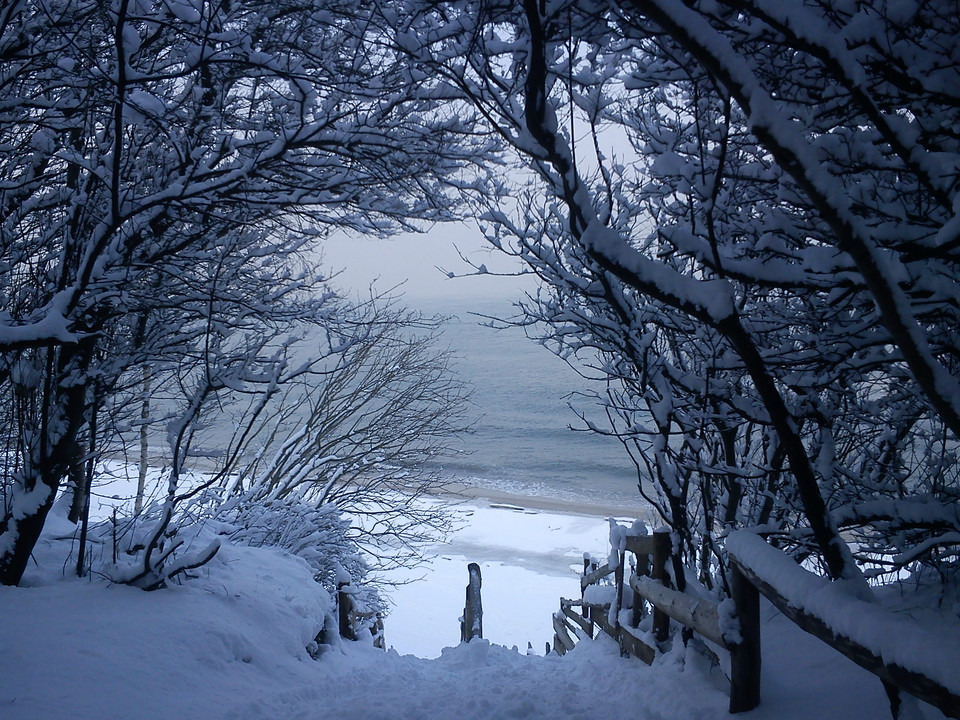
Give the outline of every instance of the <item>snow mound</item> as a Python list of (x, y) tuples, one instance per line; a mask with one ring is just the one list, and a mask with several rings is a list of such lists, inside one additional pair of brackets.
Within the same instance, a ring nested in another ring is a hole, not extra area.
[(199, 577), (157, 592), (87, 580), (65, 579), (24, 588), (0, 588), (3, 621), (0, 630), (0, 716), (8, 720), (39, 720), (69, 716), (102, 720), (140, 718), (216, 718), (253, 688), (295, 682), (315, 684), (315, 663), (307, 650), (333, 606), (328, 594), (313, 580), (311, 568), (301, 559), (270, 549), (237, 547), (225, 544), (213, 561), (199, 571)]
[[(360, 644), (345, 645), (343, 655), (319, 663), (317, 682), (313, 687), (282, 691), (235, 707), (225, 716), (229, 720), (263, 720), (280, 717), (302, 720), (325, 718), (344, 720), (427, 720), (453, 718), (457, 720), (500, 720), (504, 718), (594, 720), (598, 718), (641, 717), (645, 720), (720, 718), (726, 714), (727, 697), (720, 691), (705, 686), (697, 675), (684, 676), (679, 667), (663, 667), (664, 671), (644, 682), (643, 666), (639, 661), (620, 658), (617, 645), (606, 637), (583, 643), (562, 658), (530, 656), (480, 639), (445, 649), (440, 658), (427, 660), (390, 651), (384, 653)], [(680, 682), (694, 692), (677, 693)]]

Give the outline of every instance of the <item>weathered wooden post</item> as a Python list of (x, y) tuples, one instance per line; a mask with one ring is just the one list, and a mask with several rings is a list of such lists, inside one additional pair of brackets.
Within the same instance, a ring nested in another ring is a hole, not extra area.
[[(581, 615), (586, 622), (586, 626), (585, 630), (591, 639), (594, 637), (594, 624), (592, 619), (592, 615), (585, 600), (586, 586), (581, 581)], [(592, 570), (596, 568), (596, 564), (588, 553), (584, 553), (583, 562), (583, 578), (585, 578)]]
[(609, 618), (611, 627), (618, 634), (616, 634), (621, 656), (625, 656), (629, 655), (628, 649), (625, 645), (625, 633), (621, 629), (620, 616), (620, 612), (623, 607), (624, 587), (624, 572), (626, 561), (626, 553), (618, 550), (617, 555), (618, 564), (614, 572), (616, 592), (615, 604), (611, 606), (611, 612), (612, 618)]
[(371, 633), (373, 637), (373, 643), (374, 647), (383, 650), (387, 650), (384, 635), (384, 626), (382, 614), (378, 612), (375, 616), (376, 619), (374, 623), (370, 628)]
[(615, 569), (614, 574), (616, 593), (615, 607), (612, 612), (613, 616), (611, 624), (616, 631), (620, 626), (619, 614), (623, 606), (624, 584), (624, 576), (625, 552), (619, 550), (617, 553), (618, 563)]
[[(671, 551), (671, 544), (670, 531), (665, 528), (659, 528), (654, 531), (653, 538), (652, 579), (660, 581), (666, 588), (670, 585), (667, 567)], [(669, 636), (669, 616), (654, 605), (653, 614), (653, 633), (657, 642), (665, 642)]]
[(339, 582), (338, 587), (337, 601), (338, 607), (339, 632), (342, 637), (355, 642), (358, 639), (354, 630), (351, 617), (354, 607), (353, 601), (349, 590), (350, 582)]
[[(650, 575), (650, 553), (652, 549), (652, 537), (646, 533), (642, 535), (628, 535), (626, 550), (633, 552), (636, 562), (633, 568), (633, 575), (638, 578)], [(645, 601), (639, 593), (634, 592), (632, 602), (631, 627), (638, 628), (645, 613)]]
[(466, 587), (466, 596), (464, 612), (461, 622), (461, 642), (468, 642), (474, 638), (482, 638), (481, 572), (478, 563), (470, 563), (468, 567), (469, 581)]
[[(644, 598), (638, 593), (634, 591), (633, 595), (631, 619), (631, 627), (638, 628), (644, 614)], [(649, 556), (646, 554), (636, 554), (637, 562), (634, 572), (638, 577), (649, 576), (650, 571), (649, 566)]]
[(731, 563), (731, 595), (736, 607), (736, 613), (740, 628), (741, 642), (729, 646), (731, 661), (731, 692), (729, 709), (730, 713), (746, 712), (757, 707), (760, 701), (761, 657), (759, 597), (759, 591), (743, 574), (736, 563)]

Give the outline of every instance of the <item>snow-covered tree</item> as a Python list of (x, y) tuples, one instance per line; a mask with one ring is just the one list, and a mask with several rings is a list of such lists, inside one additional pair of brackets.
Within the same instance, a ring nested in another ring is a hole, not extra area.
[[(135, 365), (159, 373), (192, 354), (195, 341), (215, 342), (220, 321), (240, 323), (266, 312), (261, 324), (302, 319), (322, 321), (323, 305), (316, 274), (302, 263), (330, 226), (382, 234), (417, 221), (446, 219), (471, 167), (489, 152), (489, 142), (472, 130), (468, 116), (436, 112), (436, 87), (395, 51), (392, 3), (368, 7), (338, 0), (307, 3), (188, 0), (40, 1), (6, 3), (0, 13), (0, 375), (5, 415), (4, 513), (0, 531), (0, 583), (18, 582), (57, 490), (95, 442), (98, 410)], [(255, 375), (259, 357), (245, 371)]]
[(350, 344), (322, 365), (320, 374), (286, 388), (284, 394), (257, 423), (244, 443), (246, 451), (234, 466), (236, 477), (224, 477), (227, 502), (239, 497), (244, 502), (297, 502), (319, 507), (331, 503), (355, 520), (349, 536), (365, 551), (376, 569), (418, 563), (422, 548), (451, 526), (447, 508), (430, 497), (443, 489), (442, 460), (455, 454), (451, 442), (469, 429), (465, 414), (468, 389), (452, 375), (448, 354), (437, 349), (437, 320), (391, 307), (364, 307), (354, 320), (358, 334), (351, 338)]
[[(954, 558), (958, 549), (956, 441), (960, 432), (957, 337), (960, 164), (960, 78), (954, 58), (959, 21), (952, 2), (894, 3), (638, 0), (631, 2), (526, 2), (521, 4), (464, 2), (424, 8), (407, 33), (422, 40), (415, 55), (476, 106), (543, 181), (516, 213), (495, 205), (487, 213), (492, 241), (521, 257), (546, 281), (546, 290), (527, 307), (562, 353), (599, 350), (610, 422), (596, 429), (619, 436), (639, 463), (641, 488), (674, 529), (676, 548), (709, 571), (716, 536), (730, 526), (760, 526), (799, 555), (815, 554), (831, 577), (858, 577), (857, 564), (841, 532), (857, 538), (858, 560), (877, 571)], [(612, 152), (611, 138), (628, 141)]]
[[(341, 303), (326, 326), (305, 325), (306, 336), (292, 336), (283, 343), (271, 342), (269, 334), (241, 334), (240, 352), (230, 355), (219, 350), (206, 360), (194, 359), (190, 368), (178, 367), (174, 379), (158, 387), (153, 399), (158, 414), (148, 422), (149, 435), (162, 440), (158, 450), (169, 481), (163, 524), (169, 524), (179, 506), (195, 517), (193, 497), (202, 500), (200, 514), (216, 518), (255, 515), (257, 506), (270, 505), (276, 518), (283, 506), (294, 514), (331, 505), (354, 520), (347, 536), (366, 552), (370, 566), (379, 569), (418, 562), (423, 545), (451, 526), (446, 507), (426, 497), (441, 490), (445, 481), (440, 473), (442, 458), (453, 454), (452, 440), (468, 429), (465, 417), (467, 390), (451, 373), (448, 355), (436, 348), (437, 320), (399, 309), (391, 301), (373, 300), (350, 308)], [(137, 421), (128, 425), (127, 436), (139, 431)]]

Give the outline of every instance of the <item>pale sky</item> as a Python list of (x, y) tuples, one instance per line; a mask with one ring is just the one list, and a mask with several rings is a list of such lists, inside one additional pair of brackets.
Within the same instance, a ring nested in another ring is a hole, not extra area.
[[(353, 290), (364, 293), (372, 281), (381, 293), (401, 284), (400, 292), (409, 299), (450, 297), (467, 298), (474, 297), (516, 299), (526, 290), (535, 287), (532, 277), (499, 277), (493, 274), (471, 275), (476, 272), (459, 257), (457, 248), (476, 265), (485, 265), (491, 273), (517, 272), (520, 268), (519, 263), (489, 246), (475, 227), (461, 224), (435, 225), (425, 234), (403, 234), (388, 240), (340, 235), (323, 240), (323, 268), (328, 271), (342, 271), (332, 284), (342, 290)], [(437, 267), (470, 277), (447, 278)]]

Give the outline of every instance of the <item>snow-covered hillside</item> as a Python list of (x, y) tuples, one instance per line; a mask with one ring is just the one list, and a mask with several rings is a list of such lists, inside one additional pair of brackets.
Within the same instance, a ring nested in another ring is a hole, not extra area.
[[(620, 656), (615, 644), (605, 638), (581, 644), (564, 658), (529, 656), (516, 649), (483, 641), (444, 649), (437, 659), (379, 651), (365, 643), (341, 643), (316, 649), (312, 644), (332, 604), (304, 561), (272, 550), (225, 545), (216, 558), (185, 583), (151, 593), (98, 580), (62, 577), (63, 555), (69, 542), (53, 540), (59, 526), (54, 522), (39, 547), (27, 587), (0, 588), (0, 718), (12, 720), (192, 718), (235, 720), (453, 718), (459, 720), (599, 718), (688, 719), (727, 717), (727, 683), (722, 673), (697, 654), (680, 649), (659, 659), (653, 668)], [(749, 720), (870, 720), (889, 716), (880, 682), (765, 607), (763, 702)], [(549, 521), (558, 528), (562, 515), (484, 508), (464, 536), (475, 553), (492, 546), (507, 556), (504, 525), (517, 528), (517, 556), (525, 554), (524, 533)], [(403, 607), (386, 620), (386, 637), (420, 634), (449, 634), (447, 618), (460, 612), (462, 586), (453, 601), (445, 594), (420, 593), (417, 613)], [(491, 582), (483, 587), (491, 608), (523, 595), (517, 589)], [(455, 543), (440, 562), (447, 566), (461, 561)], [(515, 613), (534, 622), (520, 601)], [(566, 522), (579, 526), (590, 524), (582, 515)], [(547, 536), (559, 547), (564, 539), (560, 533)], [(498, 622), (494, 613), (484, 618), (487, 627)], [(925, 708), (927, 718), (941, 717)], [(535, 620), (549, 627), (547, 616)]]

